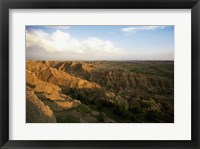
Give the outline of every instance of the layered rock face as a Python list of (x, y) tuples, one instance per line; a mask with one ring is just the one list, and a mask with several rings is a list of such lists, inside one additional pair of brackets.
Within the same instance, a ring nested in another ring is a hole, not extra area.
[(88, 62), (68, 61), (26, 61), (26, 82), (27, 118), (27, 122), (33, 122), (38, 123), (47, 122), (75, 123), (79, 122), (88, 123), (94, 123), (101, 122), (105, 123), (122, 122), (174, 122), (174, 77), (173, 62), (119, 62), (97, 61)]
[(34, 93), (33, 91), (28, 91), (27, 89), (26, 94), (26, 122), (29, 123), (55, 123), (56, 121), (56, 119), (52, 110), (47, 106), (39, 99), (37, 97)]

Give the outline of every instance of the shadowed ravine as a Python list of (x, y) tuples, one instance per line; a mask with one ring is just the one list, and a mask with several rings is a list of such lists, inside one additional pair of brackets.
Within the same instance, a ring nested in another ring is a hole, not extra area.
[(174, 61), (92, 61), (88, 62), (68, 61), (26, 61), (26, 119), (27, 123), (79, 123), (174, 123)]

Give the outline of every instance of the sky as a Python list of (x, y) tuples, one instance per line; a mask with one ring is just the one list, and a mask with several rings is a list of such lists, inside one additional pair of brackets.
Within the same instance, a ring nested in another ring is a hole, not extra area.
[(26, 26), (26, 59), (29, 60), (91, 60), (174, 60), (174, 26), (132, 26), (121, 26), (117, 25), (103, 26), (82, 26), (84, 25), (76, 26), (59, 26), (61, 25), (53, 26), (40, 26)]

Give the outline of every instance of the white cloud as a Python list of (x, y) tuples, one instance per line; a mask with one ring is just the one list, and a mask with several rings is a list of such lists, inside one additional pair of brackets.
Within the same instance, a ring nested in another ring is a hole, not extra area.
[(164, 29), (166, 27), (164, 26), (134, 26), (130, 27), (122, 28), (122, 32), (127, 33), (125, 34), (135, 33), (141, 31), (149, 30), (150, 31), (161, 29)]
[(33, 51), (45, 51), (46, 53), (63, 52), (67, 52), (85, 55), (92, 54), (108, 54), (108, 53), (112, 54), (119, 53), (123, 53), (122, 49), (116, 47), (112, 42), (96, 38), (89, 38), (85, 40), (79, 40), (75, 38), (72, 38), (69, 33), (61, 31), (62, 30), (57, 30), (51, 34), (45, 32), (40, 30), (27, 30), (26, 33), (26, 50), (28, 51), (32, 50)]
[(51, 25), (49, 26), (44, 26), (46, 27), (56, 29), (65, 30), (69, 28), (70, 28), (70, 26), (62, 25)]

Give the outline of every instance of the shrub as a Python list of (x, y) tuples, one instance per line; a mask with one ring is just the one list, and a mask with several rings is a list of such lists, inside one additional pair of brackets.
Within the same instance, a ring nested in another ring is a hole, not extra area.
[(97, 118), (98, 122), (104, 122), (104, 116), (101, 112), (96, 118)]
[(87, 106), (83, 104), (79, 105), (76, 109), (76, 111), (84, 114), (89, 113), (91, 112), (88, 106)]
[(68, 115), (66, 116), (60, 117), (62, 116), (57, 117), (57, 122), (60, 123), (79, 123), (80, 121), (80, 119), (79, 118), (72, 115)]

